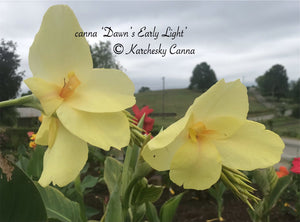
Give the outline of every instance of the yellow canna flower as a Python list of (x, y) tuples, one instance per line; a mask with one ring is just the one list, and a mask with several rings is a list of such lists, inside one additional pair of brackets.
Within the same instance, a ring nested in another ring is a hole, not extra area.
[(45, 113), (41, 126), (36, 137), (36, 144), (49, 145), (44, 157), (44, 169), (39, 182), (43, 187), (51, 183), (63, 186), (74, 180), (86, 162), (88, 155), (87, 142), (108, 151), (111, 146), (120, 149), (129, 144), (130, 134), (129, 125), (126, 115), (121, 111), (135, 104), (134, 91), (134, 86), (130, 79), (120, 70), (108, 69), (94, 69), (89, 45), (85, 38), (75, 38), (75, 32), (83, 32), (72, 10), (68, 6), (58, 5), (49, 8), (44, 17), (39, 31), (36, 35), (29, 53), (29, 65), (34, 76), (24, 81), (40, 101)]
[(262, 124), (247, 120), (248, 104), (247, 89), (239, 80), (227, 83), (223, 79), (214, 85), (205, 93), (196, 99), (183, 118), (173, 124), (150, 141), (143, 150), (142, 154), (144, 158), (153, 168), (161, 171), (166, 170), (170, 170), (170, 179), (177, 184), (187, 189), (207, 189), (215, 183), (220, 177), (222, 165), (230, 168), (242, 170), (251, 170), (268, 167), (278, 162), (281, 156), (284, 144), (278, 135), (268, 130)]

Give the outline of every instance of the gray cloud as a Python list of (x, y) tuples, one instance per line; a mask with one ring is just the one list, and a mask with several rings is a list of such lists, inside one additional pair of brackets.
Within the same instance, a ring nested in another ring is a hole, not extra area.
[[(173, 40), (160, 37), (157, 41), (152, 38), (104, 38), (100, 35), (96, 38), (87, 38), (90, 43), (109, 40), (114, 44), (119, 42), (128, 48), (131, 44), (135, 43), (142, 47), (146, 47), (150, 42), (153, 48), (161, 43), (166, 48), (175, 43), (182, 48), (196, 48), (196, 55), (167, 55), (163, 58), (159, 55), (120, 55), (116, 57), (126, 69), (126, 72), (136, 85), (137, 90), (140, 86), (149, 86), (154, 89), (160, 89), (161, 77), (165, 76), (168, 81), (167, 88), (187, 87), (194, 66), (203, 61), (208, 62), (215, 71), (219, 79), (224, 77), (227, 81), (242, 77), (247, 84), (253, 84), (257, 76), (261, 75), (274, 64), (279, 63), (286, 67), (290, 79), (297, 79), (300, 75), (300, 7), (298, 1), (186, 1), (169, 2), (165, 1), (148, 2), (130, 1), (102, 1), (98, 2), (92, 1), (71, 1), (67, 3), (74, 11), (84, 31), (96, 31), (100, 34), (104, 34), (100, 27), (111, 26), (115, 30), (124, 31), (136, 30), (145, 25), (150, 31), (155, 25), (160, 33), (168, 26), (174, 28), (178, 26), (182, 28), (187, 27), (184, 33), (184, 37)], [(53, 3), (49, 1), (43, 2), (32, 1), (16, 2), (0, 2), (0, 38), (16, 41), (18, 45), (17, 49), (22, 59), (22, 69), (26, 71), (27, 76), (31, 75), (28, 65), (28, 50), (41, 23), (43, 14)]]

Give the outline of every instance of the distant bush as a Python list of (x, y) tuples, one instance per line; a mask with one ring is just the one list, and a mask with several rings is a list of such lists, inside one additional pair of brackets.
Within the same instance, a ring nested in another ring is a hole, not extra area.
[(292, 116), (296, 118), (300, 118), (300, 106), (296, 106), (298, 107), (293, 108), (292, 112)]
[(5, 130), (1, 130), (1, 134), (0, 137), (2, 138), (1, 140), (0, 149), (4, 150), (11, 149), (17, 149), (17, 147), (21, 144), (26, 144), (28, 143), (28, 139), (27, 132), (31, 131), (36, 132), (37, 132), (38, 128), (6, 128)]

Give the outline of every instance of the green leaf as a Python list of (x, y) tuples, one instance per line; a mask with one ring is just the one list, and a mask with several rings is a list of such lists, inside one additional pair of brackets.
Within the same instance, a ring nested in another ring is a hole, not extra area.
[(99, 210), (89, 206), (85, 206), (86, 210), (85, 209), (87, 217), (89, 218), (100, 213), (100, 211)]
[(110, 199), (108, 203), (105, 215), (105, 222), (123, 222), (122, 207), (120, 196), (119, 183), (118, 181), (115, 185), (115, 186), (112, 193), (111, 194)]
[(184, 194), (184, 192), (173, 197), (164, 203), (165, 204), (161, 207), (160, 214), (160, 221), (163, 222), (172, 222), (174, 216), (176, 212), (176, 210)]
[(149, 221), (150, 222), (160, 222), (160, 220), (158, 216), (157, 211), (154, 205), (150, 202), (146, 202), (146, 216)]
[(115, 187), (115, 186), (119, 180), (120, 177), (122, 173), (122, 169), (123, 167), (122, 163), (115, 159), (111, 157), (107, 157), (104, 164), (104, 179), (107, 185), (107, 186), (110, 193), (111, 195), (113, 191)]
[(59, 220), (65, 222), (80, 222), (82, 221), (80, 215), (80, 208), (78, 203), (70, 200), (63, 195), (60, 191), (53, 187), (49, 186), (48, 186), (44, 188), (40, 186), (37, 182), (35, 182), (36, 186), (38, 189), (42, 197), (44, 203), (46, 207), (48, 218), (58, 219)]
[(142, 221), (144, 217), (146, 212), (146, 208), (145, 204), (140, 204), (142, 205), (138, 205), (131, 208), (133, 218), (132, 216), (132, 222), (140, 222)]
[(0, 196), (1, 194), (0, 203), (0, 220), (5, 222), (16, 221), (28, 221), (32, 222), (37, 221), (47, 221), (47, 216), (45, 207), (41, 196), (38, 190), (34, 184), (31, 180), (21, 169), (14, 165), (14, 169), (12, 173), (12, 179), (8, 182), (5, 173), (4, 175), (0, 167)]
[(84, 177), (83, 181), (81, 183), (81, 188), (83, 193), (87, 188), (91, 188), (95, 186), (98, 182), (99, 178), (98, 180), (98, 177), (90, 176), (92, 175), (86, 175), (88, 176)]
[(122, 176), (122, 180), (121, 195), (125, 197), (125, 193), (128, 186), (133, 177), (133, 175), (135, 171), (136, 166), (139, 153), (139, 147), (135, 145), (129, 145), (127, 148), (124, 162)]
[(268, 197), (267, 196), (265, 201), (266, 205), (266, 210), (271, 210), (276, 204), (279, 198), (283, 192), (288, 186), (292, 181), (292, 178), (289, 176), (285, 176), (280, 178), (279, 178), (277, 183), (275, 187), (272, 190), (269, 196)]
[(149, 185), (147, 180), (148, 179), (144, 178), (140, 180), (139, 180), (134, 187), (132, 193), (132, 204), (139, 205), (151, 201), (149, 202), (154, 202), (159, 199), (163, 191), (164, 187), (161, 186)]
[(41, 146), (37, 145), (30, 160), (29, 161), (27, 169), (27, 173), (34, 178), (38, 179), (39, 178), (40, 178), (43, 168), (43, 158), (45, 150), (45, 148)]
[(275, 186), (277, 182), (278, 178), (278, 177), (274, 168), (275, 167), (271, 167), (267, 168), (258, 170), (255, 170), (253, 175), (255, 180), (258, 185), (264, 196), (267, 196)]

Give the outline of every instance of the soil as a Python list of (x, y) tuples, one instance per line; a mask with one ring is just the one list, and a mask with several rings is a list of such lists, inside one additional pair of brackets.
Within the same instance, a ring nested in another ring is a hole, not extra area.
[[(204, 191), (199, 191), (189, 190), (183, 197), (179, 205), (174, 218), (173, 222), (208, 222), (208, 220), (215, 221), (219, 221), (217, 218), (217, 206), (213, 198), (209, 196), (208, 192)], [(229, 191), (224, 194), (224, 207), (222, 215), (224, 221), (231, 222), (251, 222), (250, 218), (247, 211), (248, 206), (238, 199), (232, 195), (233, 194)], [(88, 194), (85, 198), (86, 204), (100, 210), (101, 212), (89, 219), (100, 220), (103, 213), (103, 203), (108, 201), (108, 192), (104, 184), (97, 184), (92, 193)], [(291, 215), (284, 212), (277, 207), (272, 210), (270, 218), (270, 222), (299, 222), (295, 217)], [(167, 200), (173, 196), (166, 188), (160, 199), (154, 203), (158, 210), (163, 204)], [(184, 191), (178, 187), (174, 190), (178, 193)], [(96, 192), (99, 195), (95, 195)]]

